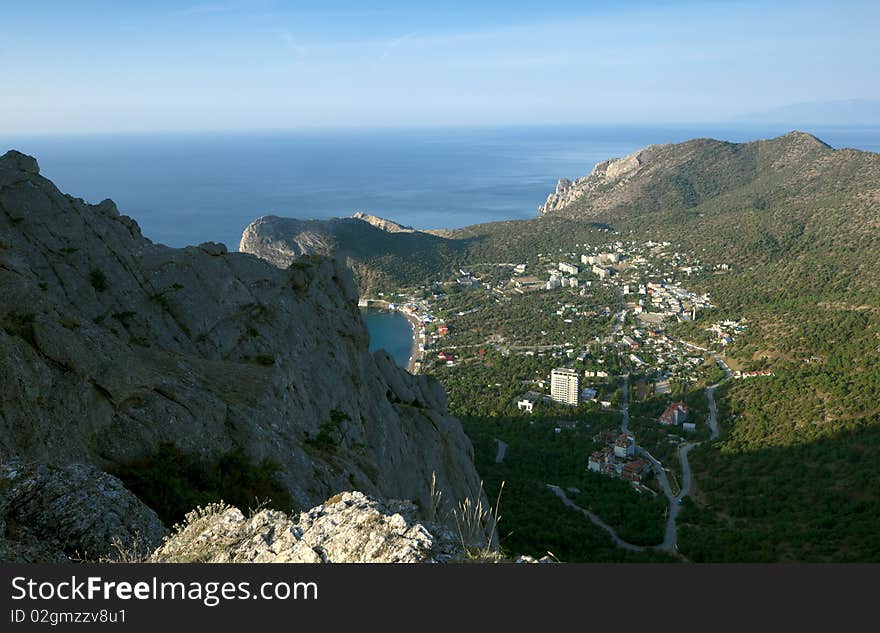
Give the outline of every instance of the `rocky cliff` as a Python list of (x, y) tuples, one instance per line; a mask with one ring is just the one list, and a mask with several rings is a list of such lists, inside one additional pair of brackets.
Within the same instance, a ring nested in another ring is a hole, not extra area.
[(413, 233), (417, 231), (411, 227), (405, 226), (393, 221), (359, 211), (353, 214), (352, 218), (361, 220), (384, 231), (391, 233)]
[(451, 269), (466, 245), (436, 232), (431, 233), (412, 229), (384, 219), (358, 212), (353, 217), (322, 220), (304, 220), (265, 215), (251, 223), (243, 233), (239, 248), (241, 252), (253, 254), (279, 267), (285, 268), (298, 259), (315, 253), (335, 255), (355, 272), (361, 291), (365, 294), (378, 287), (423, 283), (428, 271)]
[(339, 491), (353, 490), (428, 504), (432, 472), (447, 501), (475, 496), (479, 487), (472, 448), (458, 421), (446, 414), (444, 392), (436, 382), (404, 373), (385, 353), (369, 354), (368, 334), (360, 318), (352, 276), (342, 263), (316, 255), (300, 258), (292, 268), (279, 268), (248, 254), (227, 253), (224, 246), (210, 243), (182, 249), (167, 248), (144, 238), (135, 220), (120, 214), (112, 200), (93, 205), (64, 194), (40, 174), (36, 160), (14, 151), (0, 157), (0, 462), (16, 459), (59, 466), (82, 462), (107, 471), (152, 453), (164, 442), (203, 456), (238, 449), (254, 460), (270, 459), (281, 467), (277, 474), (298, 509), (309, 508)]
[(643, 156), (652, 152), (650, 147), (623, 158), (610, 159), (596, 165), (589, 175), (577, 179), (573, 182), (566, 178), (559, 179), (555, 192), (548, 195), (547, 199), (543, 205), (539, 206), (539, 212), (542, 214), (563, 209), (575, 201), (591, 192), (611, 188), (625, 184), (629, 176), (633, 175), (642, 165)]

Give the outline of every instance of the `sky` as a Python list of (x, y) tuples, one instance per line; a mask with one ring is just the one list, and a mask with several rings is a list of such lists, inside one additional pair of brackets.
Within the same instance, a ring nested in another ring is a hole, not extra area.
[(880, 3), (875, 0), (800, 1), (650, 0), (524, 2), (490, 0), (463, 2), (222, 0), (197, 2), (102, 0), (44, 0), (40, 2), (0, 1), (0, 133), (16, 134), (524, 124), (685, 123), (726, 121), (796, 105), (843, 100), (869, 104), (880, 99)]

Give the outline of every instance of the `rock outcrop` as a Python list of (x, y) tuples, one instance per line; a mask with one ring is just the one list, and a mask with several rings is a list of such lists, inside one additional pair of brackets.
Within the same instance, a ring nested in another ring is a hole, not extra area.
[(363, 221), (384, 231), (391, 233), (413, 233), (417, 231), (411, 227), (405, 226), (393, 221), (359, 211), (353, 214), (352, 218)]
[(451, 501), (478, 495), (479, 479), (473, 465), (473, 450), (458, 421), (446, 414), (444, 392), (429, 378), (412, 376), (368, 352), (369, 336), (359, 314), (353, 278), (343, 263), (325, 257), (300, 254), (293, 267), (281, 269), (249, 254), (229, 253), (218, 243), (173, 250), (144, 238), (135, 220), (120, 214), (112, 200), (93, 205), (64, 194), (40, 175), (35, 159), (11, 151), (0, 159), (0, 460), (18, 459), (60, 466), (84, 462), (106, 471), (156, 451), (162, 443), (173, 443), (183, 450), (206, 455), (238, 449), (254, 460), (270, 459), (281, 467), (278, 476), (299, 509), (309, 508), (341, 490), (357, 489), (383, 497), (406, 498), (427, 505), (432, 472), (445, 498)]
[(13, 462), (0, 463), (0, 562), (66, 562), (72, 559), (91, 560), (113, 559), (122, 553), (140, 552), (145, 554), (155, 550), (167, 532), (156, 514), (125, 488), (119, 480), (89, 465), (73, 464), (62, 468)]
[(357, 211), (352, 217), (321, 220), (305, 220), (272, 216), (263, 216), (252, 222), (243, 232), (239, 247), (241, 252), (254, 254), (279, 267), (286, 268), (295, 260), (313, 254), (330, 255), (339, 252), (345, 257), (366, 250), (371, 252), (394, 251), (404, 248), (416, 251), (423, 242), (436, 243), (443, 239), (387, 220)]
[(294, 519), (279, 511), (262, 510), (247, 519), (238, 508), (218, 504), (190, 513), (185, 523), (158, 548), (150, 558), (150, 562), (287, 563), (408, 563), (449, 562), (462, 559), (465, 551), (454, 534), (447, 526), (419, 521), (417, 507), (409, 501), (380, 500), (355, 491), (337, 495)]
[(572, 181), (566, 178), (559, 179), (555, 192), (550, 194), (544, 204), (539, 207), (539, 212), (543, 214), (563, 209), (582, 197), (592, 192), (610, 188), (626, 182), (627, 178), (638, 170), (642, 164), (642, 157), (647, 148), (623, 158), (610, 159), (597, 164), (589, 175)]

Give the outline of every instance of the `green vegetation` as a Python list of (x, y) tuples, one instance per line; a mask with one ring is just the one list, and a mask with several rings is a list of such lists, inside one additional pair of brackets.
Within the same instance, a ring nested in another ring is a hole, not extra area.
[(341, 441), (341, 427), (343, 422), (351, 420), (349, 415), (342, 411), (333, 409), (330, 413), (330, 419), (321, 424), (317, 434), (313, 437), (307, 437), (305, 440), (305, 446), (327, 453), (335, 453), (336, 449)]
[[(744, 319), (749, 325), (725, 351), (736, 369), (771, 369), (775, 376), (735, 381), (717, 391), (722, 440), (704, 444), (690, 454), (695, 478), (694, 498), (687, 501), (680, 522), (680, 550), (694, 560), (880, 560), (880, 543), (875, 535), (880, 509), (879, 487), (873, 457), (880, 447), (880, 242), (875, 238), (880, 215), (875, 192), (880, 182), (880, 156), (851, 150), (831, 151), (806, 135), (793, 135), (747, 146), (703, 141), (659, 149), (651, 160), (660, 167), (628, 187), (593, 194), (561, 212), (532, 221), (468, 227), (455, 234), (469, 240), (471, 261), (535, 261), (535, 254), (577, 250), (575, 245), (612, 239), (673, 240), (680, 250), (698, 253), (705, 269), (688, 280), (689, 289), (710, 294), (717, 309), (701, 313), (697, 322), (672, 325), (671, 333), (702, 345), (715, 343), (704, 329), (710, 322), (732, 317)], [(664, 402), (633, 403), (631, 424), (640, 441), (665, 463), (675, 466), (674, 450), (653, 422)], [(457, 413), (485, 413), (488, 408), (449, 377), (451, 407)], [(697, 419), (705, 419), (705, 394), (700, 389), (685, 396)], [(475, 391), (486, 394), (483, 384), (506, 382), (481, 373)], [(721, 372), (709, 366), (701, 385), (718, 381)], [(462, 367), (463, 379), (475, 378), (473, 369)], [(697, 440), (705, 438), (706, 429), (698, 424)]]
[(287, 492), (274, 478), (279, 466), (268, 459), (254, 463), (239, 450), (202, 458), (195, 454), (182, 451), (173, 444), (166, 443), (160, 445), (156, 453), (121, 466), (114, 473), (135, 494), (157, 513), (162, 521), (169, 527), (179, 522), (194, 508), (222, 500), (245, 510), (271, 501), (272, 507), (282, 510), (291, 510), (292, 502)]
[(275, 361), (275, 356), (270, 354), (258, 354), (254, 355), (243, 355), (241, 358), (242, 362), (251, 363), (265, 367), (270, 367), (274, 365)]
[(33, 313), (8, 313), (0, 318), (0, 326), (8, 335), (20, 337), (26, 341), (32, 346), (36, 347), (34, 324), (36, 315)]
[[(477, 468), (484, 480), (488, 499), (495, 499), (504, 481), (498, 530), (504, 551), (540, 557), (550, 552), (563, 562), (630, 561), (670, 561), (669, 557), (659, 552), (631, 553), (616, 547), (605, 532), (591, 523), (580, 513), (565, 506), (547, 487), (547, 483), (577, 488), (582, 492), (572, 495), (578, 504), (599, 513), (625, 540), (652, 545), (662, 541), (665, 501), (648, 493), (636, 493), (629, 484), (586, 471), (586, 456), (597, 447), (591, 436), (602, 428), (614, 428), (619, 422), (619, 417), (599, 414), (590, 418), (589, 429), (582, 424), (576, 429), (555, 433), (553, 420), (538, 420), (531, 424), (525, 420), (507, 419), (463, 418), (463, 423), (474, 444)], [(497, 438), (509, 443), (503, 463), (496, 463)]]
[(90, 283), (94, 290), (100, 293), (106, 291), (108, 287), (107, 279), (105, 273), (99, 269), (92, 269), (89, 274)]

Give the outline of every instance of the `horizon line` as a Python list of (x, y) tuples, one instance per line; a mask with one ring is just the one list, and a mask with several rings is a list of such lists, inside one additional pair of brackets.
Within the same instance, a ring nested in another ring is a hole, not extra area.
[(813, 121), (767, 121), (727, 120), (634, 122), (630, 121), (587, 122), (583, 121), (557, 122), (467, 123), (428, 123), (369, 125), (348, 124), (271, 127), (186, 128), (129, 129), (109, 130), (54, 130), (0, 131), (0, 137), (17, 138), (52, 137), (182, 135), (260, 134), (306, 132), (330, 132), (335, 131), (358, 132), (407, 131), (457, 129), (483, 129), (574, 128), (589, 129), (610, 128), (635, 129), (644, 128), (689, 129), (708, 126), (736, 129), (784, 127), (789, 131), (805, 131), (809, 128), (840, 129), (880, 129), (880, 121), (860, 121), (848, 123)]

